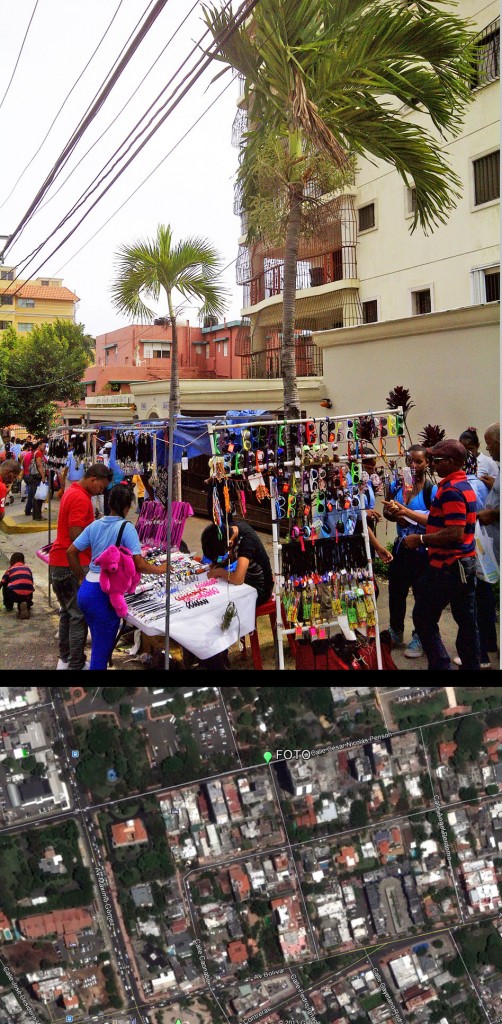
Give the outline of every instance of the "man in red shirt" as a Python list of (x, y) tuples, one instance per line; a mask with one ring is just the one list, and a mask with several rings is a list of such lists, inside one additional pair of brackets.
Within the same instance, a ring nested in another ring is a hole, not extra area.
[[(87, 469), (82, 479), (71, 484), (64, 492), (59, 509), (57, 534), (49, 555), (49, 571), (50, 581), (61, 606), (59, 629), (59, 658), (57, 669), (83, 670), (85, 663), (85, 655), (84, 651), (87, 634), (87, 626), (84, 616), (78, 607), (77, 598), (79, 583), (69, 567), (66, 550), (86, 527), (94, 521), (94, 509), (91, 500), (93, 496), (102, 494), (108, 485), (112, 475), (110, 470), (102, 464), (95, 463)], [(90, 563), (90, 549), (80, 553), (80, 563), (84, 566)]]
[(3, 519), (5, 514), (5, 503), (8, 491), (8, 487), (17, 479), (21, 471), (19, 464), (14, 459), (10, 459), (0, 464), (0, 519)]
[(437, 492), (431, 503), (429, 517), (423, 534), (411, 534), (400, 541), (406, 548), (415, 548), (422, 544), (426, 547), (429, 558), (428, 572), (419, 581), (413, 615), (415, 628), (427, 656), (429, 670), (448, 670), (452, 668), (450, 658), (442, 641), (439, 628), (441, 614), (449, 603), (458, 629), (456, 645), (463, 671), (480, 669), (479, 646), (475, 593), (476, 567), (475, 550), (476, 496), (463, 469), (466, 453), (462, 443), (453, 439), (447, 439), (426, 450), (436, 472), (441, 479)]

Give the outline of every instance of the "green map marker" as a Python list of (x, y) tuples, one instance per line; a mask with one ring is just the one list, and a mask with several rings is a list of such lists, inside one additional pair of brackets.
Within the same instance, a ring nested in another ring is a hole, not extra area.
[(176, 1024), (182, 1024), (182, 1022), (180, 1018), (178, 1018), (176, 1022)]
[(273, 754), (268, 751), (264, 753), (263, 757), (268, 765), (273, 758)]

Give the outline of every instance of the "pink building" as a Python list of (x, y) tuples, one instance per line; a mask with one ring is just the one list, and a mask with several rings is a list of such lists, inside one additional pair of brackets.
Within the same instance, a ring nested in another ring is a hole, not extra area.
[[(130, 392), (130, 383), (139, 380), (169, 379), (172, 342), (172, 327), (133, 324), (96, 337), (96, 363), (85, 371), (84, 382), (87, 386), (87, 395), (100, 394), (106, 389), (125, 393)], [(189, 325), (189, 321), (179, 320), (177, 326), (180, 379), (242, 378), (241, 357), (235, 354), (237, 336), (241, 327), (241, 320), (213, 325), (208, 317), (203, 327)]]

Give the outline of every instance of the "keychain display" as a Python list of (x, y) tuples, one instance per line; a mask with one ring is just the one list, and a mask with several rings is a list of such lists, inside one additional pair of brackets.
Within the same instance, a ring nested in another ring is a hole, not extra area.
[[(210, 432), (213, 454), (209, 466), (213, 520), (221, 530), (242, 503), (241, 496), (251, 488), (259, 499), (270, 498), (272, 518), (279, 668), (284, 668), (282, 635), (293, 631), (298, 642), (314, 645), (328, 641), (332, 627), (339, 627), (346, 641), (355, 642), (360, 633), (381, 668), (381, 658), (373, 576), (365, 512), (372, 499), (370, 487), (377, 493), (388, 490), (397, 470), (395, 460), (404, 455), (404, 420), (400, 409), (349, 417), (345, 416), (215, 426)], [(363, 459), (380, 456), (384, 464), (380, 473), (363, 470)], [(354, 659), (354, 665), (341, 664), (330, 667), (368, 667), (362, 657)], [(280, 626), (283, 610), (289, 628)], [(287, 537), (279, 544), (279, 528)]]

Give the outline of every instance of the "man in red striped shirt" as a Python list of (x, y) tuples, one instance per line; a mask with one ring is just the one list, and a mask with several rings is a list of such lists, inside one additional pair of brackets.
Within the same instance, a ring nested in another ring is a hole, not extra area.
[(422, 544), (427, 548), (429, 559), (428, 571), (418, 585), (413, 617), (415, 628), (427, 656), (429, 670), (450, 670), (452, 665), (439, 631), (439, 620), (448, 603), (458, 628), (456, 643), (462, 671), (480, 670), (479, 639), (476, 616), (475, 578), (475, 550), (476, 496), (463, 469), (466, 453), (461, 442), (448, 438), (427, 450), (436, 472), (441, 479), (435, 498), (431, 502), (430, 512), (424, 534), (411, 534), (401, 540), (405, 547), (415, 548)]
[(14, 552), (11, 556), (8, 570), (4, 574), (0, 582), (2, 589), (4, 605), (7, 611), (12, 611), (16, 602), (18, 607), (18, 618), (23, 619), (30, 619), (30, 609), (33, 603), (34, 586), (32, 573), (29, 567), (25, 565), (25, 560), (23, 552)]

